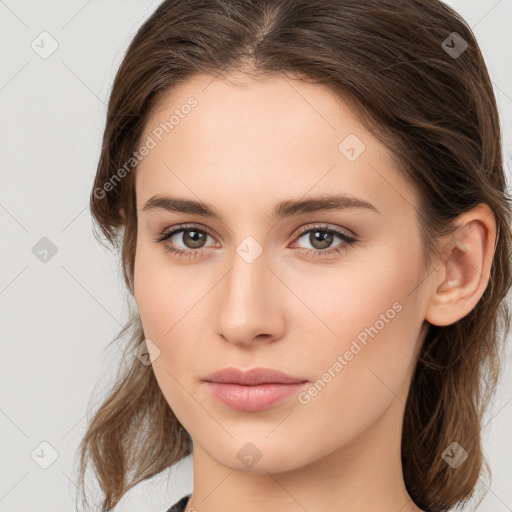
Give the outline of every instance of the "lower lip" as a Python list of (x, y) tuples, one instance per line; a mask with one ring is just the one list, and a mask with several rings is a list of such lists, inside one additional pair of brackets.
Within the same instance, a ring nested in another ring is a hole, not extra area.
[(283, 384), (273, 383), (249, 386), (230, 383), (223, 383), (204, 381), (211, 392), (224, 404), (234, 409), (247, 412), (254, 412), (266, 409), (297, 393), (306, 383)]

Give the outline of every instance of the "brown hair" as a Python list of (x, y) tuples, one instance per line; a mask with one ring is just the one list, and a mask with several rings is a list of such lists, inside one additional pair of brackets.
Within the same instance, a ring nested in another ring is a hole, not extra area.
[[(453, 231), (455, 217), (482, 202), (490, 206), (497, 224), (497, 239), (489, 283), (475, 309), (454, 324), (443, 327), (430, 325), (414, 374), (403, 420), (402, 457), (405, 485), (417, 506), (440, 512), (469, 501), (483, 465), (490, 471), (481, 448), (481, 426), (484, 410), (499, 380), (501, 333), (510, 330), (510, 312), (504, 299), (512, 284), (511, 259), (511, 201), (506, 192), (498, 111), (486, 65), (472, 30), (458, 13), (438, 0), (165, 0), (140, 28), (131, 43), (116, 76), (110, 98), (101, 154), (90, 200), (91, 213), (101, 232), (114, 247), (120, 248), (125, 282), (132, 294), (137, 222), (135, 203), (135, 172), (118, 173), (128, 161), (135, 171), (134, 157), (150, 114), (173, 87), (199, 73), (217, 75), (250, 68), (257, 76), (288, 73), (329, 88), (354, 107), (367, 127), (391, 150), (398, 168), (419, 193), (419, 222), (427, 265), (433, 264), (440, 236)], [(192, 453), (191, 439), (170, 408), (157, 384), (151, 365), (143, 365), (132, 353), (145, 338), (139, 316), (135, 313), (116, 339), (128, 334), (128, 363), (91, 419), (80, 447), (80, 487), (87, 502), (84, 479), (87, 463), (92, 462), (103, 493), (102, 509), (112, 508), (136, 484), (155, 475)], [(455, 471), (440, 455), (455, 440), (470, 454), (467, 460)]]

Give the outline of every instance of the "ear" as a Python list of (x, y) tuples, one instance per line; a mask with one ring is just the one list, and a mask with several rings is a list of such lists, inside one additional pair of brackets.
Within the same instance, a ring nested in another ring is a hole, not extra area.
[(120, 208), (119, 211), (120, 216), (125, 220), (126, 220), (126, 216), (124, 208)]
[(496, 235), (496, 225), (494, 215), (487, 204), (479, 204), (471, 210), (460, 215), (454, 222), (459, 227), (456, 231), (447, 236), (448, 240), (444, 250), (442, 260), (433, 274), (433, 290), (427, 308), (425, 318), (429, 323), (439, 326), (451, 325), (468, 314), (476, 305), (485, 291), (489, 280), (491, 267), (495, 249)]

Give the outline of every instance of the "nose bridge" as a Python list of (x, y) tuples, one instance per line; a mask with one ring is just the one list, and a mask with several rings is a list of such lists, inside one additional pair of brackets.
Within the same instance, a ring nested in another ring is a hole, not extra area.
[(222, 291), (219, 303), (217, 332), (230, 342), (243, 344), (250, 343), (256, 336), (263, 335), (266, 339), (275, 337), (282, 326), (279, 315), (282, 313), (275, 307), (278, 292), (275, 287), (275, 277), (267, 267), (268, 263), (267, 253), (259, 249), (259, 255), (255, 252), (259, 248), (251, 241), (240, 243), (233, 257), (233, 263), (221, 286)]

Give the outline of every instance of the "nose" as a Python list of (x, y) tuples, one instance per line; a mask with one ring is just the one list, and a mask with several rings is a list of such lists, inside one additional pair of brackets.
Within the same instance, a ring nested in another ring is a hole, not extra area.
[(284, 310), (284, 298), (285, 288), (273, 271), (269, 268), (266, 256), (263, 252), (257, 259), (249, 263), (237, 254), (234, 255), (232, 268), (224, 277), (218, 287), (218, 296), (217, 333), (225, 340), (238, 345), (250, 345), (256, 342), (272, 342), (281, 338), (284, 334), (286, 326)]

